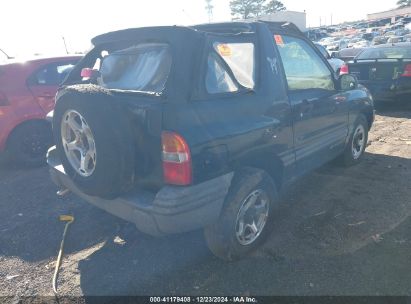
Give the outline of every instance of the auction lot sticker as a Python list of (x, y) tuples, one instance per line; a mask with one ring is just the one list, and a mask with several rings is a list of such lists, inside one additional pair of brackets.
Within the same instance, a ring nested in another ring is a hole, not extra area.
[(231, 48), (226, 44), (218, 44), (217, 47), (217, 49), (220, 55), (226, 57), (227, 57), (231, 56), (232, 52)]
[(280, 46), (284, 46), (284, 42), (282, 36), (280, 35), (274, 35), (274, 37), (276, 44)]

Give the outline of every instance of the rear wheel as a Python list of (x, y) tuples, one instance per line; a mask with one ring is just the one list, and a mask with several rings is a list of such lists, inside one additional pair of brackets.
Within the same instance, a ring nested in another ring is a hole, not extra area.
[(224, 260), (234, 260), (243, 257), (256, 248), (263, 242), (269, 233), (273, 215), (278, 201), (278, 197), (275, 184), (269, 175), (262, 170), (250, 168), (245, 168), (237, 172), (227, 195), (224, 208), (220, 217), (216, 223), (206, 228), (204, 232), (209, 249), (218, 257)]
[(7, 151), (11, 158), (20, 164), (28, 166), (40, 166), (46, 164), (46, 155), (48, 148), (53, 144), (51, 126), (45, 122), (35, 121), (37, 122), (28, 122), (23, 124), (15, 129), (10, 136), (7, 147)]

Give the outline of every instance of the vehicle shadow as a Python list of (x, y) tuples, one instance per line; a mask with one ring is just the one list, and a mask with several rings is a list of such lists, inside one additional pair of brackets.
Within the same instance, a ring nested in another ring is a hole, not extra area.
[[(246, 259), (229, 263), (218, 260), (208, 250), (200, 231), (156, 239), (142, 235), (130, 228), (123, 236), (124, 243), (113, 242), (114, 234), (107, 235), (107, 243), (79, 263), (81, 290), (86, 295), (250, 295), (328, 295), (355, 294), (359, 295), (394, 294), (409, 294), (410, 271), (400, 271), (410, 266), (411, 243), (408, 239), (411, 220), (406, 220), (411, 213), (410, 189), (411, 159), (367, 153), (361, 164), (348, 169), (327, 165), (299, 181), (282, 199), (282, 205), (276, 216), (272, 234), (262, 248)], [(383, 276), (391, 279), (381, 282), (376, 279)]]
[(376, 114), (379, 115), (397, 118), (411, 118), (411, 98), (410, 100), (406, 100), (391, 102), (378, 102), (375, 104)]
[(66, 253), (70, 254), (88, 247), (105, 240), (107, 234), (120, 229), (122, 221), (100, 210), (93, 207), (70, 194), (64, 198), (59, 198), (56, 194), (57, 188), (50, 179), (48, 168), (23, 168), (8, 164), (0, 170), (0, 256), (17, 257), (30, 262), (46, 260), (57, 255), (65, 223), (58, 221), (59, 214), (74, 214), (75, 222), (70, 228), (66, 245)]

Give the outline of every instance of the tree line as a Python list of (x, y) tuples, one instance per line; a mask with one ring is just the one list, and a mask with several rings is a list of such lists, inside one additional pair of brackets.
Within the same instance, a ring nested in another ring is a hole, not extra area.
[(231, 15), (235, 18), (245, 19), (273, 13), (279, 11), (286, 10), (286, 8), (281, 1), (275, 0), (231, 0), (230, 3)]
[(411, 6), (411, 0), (398, 0), (397, 2), (398, 8), (402, 8)]

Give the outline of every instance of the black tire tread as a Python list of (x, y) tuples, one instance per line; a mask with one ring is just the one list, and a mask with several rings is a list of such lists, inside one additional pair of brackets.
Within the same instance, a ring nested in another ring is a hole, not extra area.
[[(217, 222), (205, 228), (204, 231), (205, 238), (209, 248), (213, 254), (223, 260), (230, 261), (239, 259), (258, 247), (266, 238), (270, 229), (271, 222), (275, 208), (275, 204), (278, 200), (278, 196), (275, 184), (271, 177), (265, 171), (258, 169), (249, 167), (245, 167), (238, 170), (235, 174), (224, 204), (223, 210)], [(238, 244), (234, 234), (232, 234), (232, 221), (235, 222), (239, 206), (244, 198), (256, 187), (264, 182), (272, 189), (271, 195), (274, 201), (270, 205), (270, 213), (268, 221), (264, 230), (258, 239), (253, 243), (247, 246), (243, 246)]]

